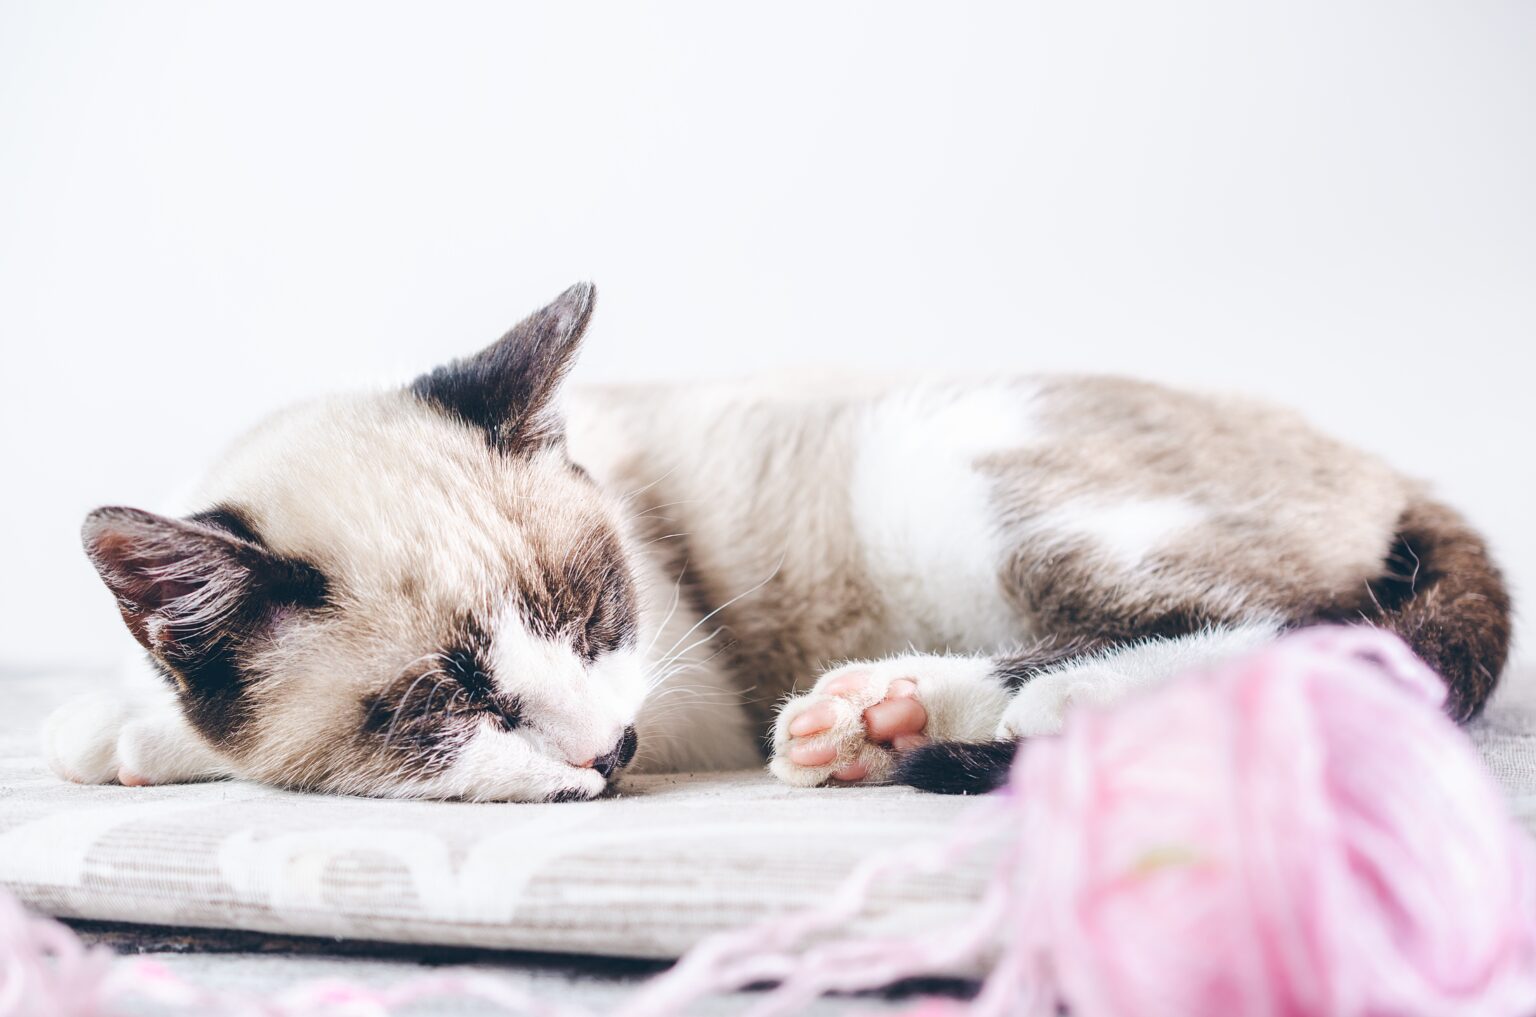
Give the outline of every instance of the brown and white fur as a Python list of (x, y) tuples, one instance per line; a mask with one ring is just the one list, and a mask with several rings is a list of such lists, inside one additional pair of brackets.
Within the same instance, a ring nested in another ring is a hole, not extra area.
[(1360, 621), (1397, 630), (1446, 678), (1456, 719), (1475, 716), (1505, 663), (1509, 599), (1478, 535), (1413, 481), (1272, 407), (1107, 377), (1022, 378), (969, 383), (810, 383), (626, 386), (559, 392), (594, 307), (591, 287), (573, 288), (486, 350), (393, 390), (335, 398), (281, 412), (237, 444), (205, 483), (190, 516), (174, 518), (119, 507), (96, 510), (83, 527), (86, 548), (143, 648), (159, 698), (105, 694), (61, 708), (45, 731), (55, 770), (78, 781), (154, 784), (234, 776), (310, 790), (386, 796), (531, 801), (593, 798), (626, 770), (692, 771), (761, 765), (792, 785), (897, 779), (944, 791), (991, 787), (1017, 739), (1055, 732), (1073, 705), (1108, 702), (1183, 669), (1260, 645), (1285, 628), (1321, 621)]

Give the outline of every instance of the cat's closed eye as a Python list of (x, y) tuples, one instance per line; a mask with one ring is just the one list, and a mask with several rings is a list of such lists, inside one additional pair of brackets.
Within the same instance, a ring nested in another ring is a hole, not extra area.
[(594, 601), (580, 636), (576, 640), (576, 650), (589, 665), (600, 656), (620, 649), (631, 636), (636, 624), (629, 591), (625, 584), (615, 583), (600, 592)]
[(504, 730), (513, 730), (522, 724), (522, 706), (516, 697), (498, 693), (490, 676), (481, 665), (478, 654), (473, 650), (461, 647), (442, 653), (443, 670), (462, 687), (456, 695), (468, 709), (484, 714)]

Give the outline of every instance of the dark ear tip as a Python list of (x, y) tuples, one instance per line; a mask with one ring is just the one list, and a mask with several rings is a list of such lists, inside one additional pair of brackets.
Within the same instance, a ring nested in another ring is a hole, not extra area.
[(84, 519), (81, 529), (82, 540), (89, 546), (104, 531), (136, 511), (122, 506), (103, 506), (89, 512)]
[(88, 552), (93, 554), (113, 535), (132, 529), (141, 531), (155, 522), (158, 517), (142, 510), (124, 506), (102, 506), (87, 514), (81, 528), (82, 543)]
[(582, 281), (573, 285), (566, 290), (553, 302), (553, 306), (559, 308), (571, 317), (579, 328), (584, 328), (595, 306), (597, 290), (591, 281)]
[(156, 518), (153, 514), (140, 509), (127, 506), (110, 505), (99, 507), (88, 513), (85, 519), (85, 525), (89, 526), (110, 523), (133, 522), (143, 522), (152, 520)]
[(113, 543), (113, 535), (121, 531), (123, 521), (135, 511), (119, 506), (105, 506), (96, 509), (87, 514), (81, 528), (81, 541), (87, 556), (100, 570), (107, 556), (108, 547)]

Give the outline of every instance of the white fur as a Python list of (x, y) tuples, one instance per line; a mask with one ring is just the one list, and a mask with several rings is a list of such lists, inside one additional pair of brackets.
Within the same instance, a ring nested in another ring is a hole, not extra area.
[(1098, 653), (1029, 678), (1010, 702), (994, 735), (999, 738), (1025, 738), (1059, 733), (1070, 711), (1083, 706), (1104, 707), (1172, 677), (1197, 669), (1204, 669), (1263, 646), (1277, 637), (1278, 624), (1256, 622), (1242, 626), (1212, 629), (1173, 639), (1148, 640)]
[(146, 784), (186, 783), (232, 776), (231, 769), (210, 746), (197, 737), (175, 705), (161, 697), (132, 697), (117, 693), (97, 693), (71, 700), (50, 716), (43, 730), (44, 751), (52, 769), (63, 778), (80, 783), (111, 783), (124, 776)]
[(139, 716), (124, 726), (117, 740), (117, 753), (123, 772), (144, 783), (155, 785), (218, 779), (231, 776), (233, 771), (216, 752), (197, 736), (180, 712), (162, 710)]
[(633, 653), (622, 652), (614, 659), (604, 660), (602, 673), (589, 673), (567, 644), (529, 633), (516, 607), (509, 605), (497, 613), (490, 661), (493, 680), (520, 699), (525, 725), (550, 747), (550, 755), (576, 766), (612, 750), (637, 712), (644, 694), (642, 675)]
[(405, 778), (389, 792), (402, 797), (452, 798), (476, 801), (544, 801), (549, 795), (564, 791), (580, 792), (576, 797), (594, 797), (607, 785), (605, 779), (593, 769), (569, 764), (560, 758), (567, 750), (533, 730), (502, 731), (486, 723), (469, 740), (446, 772), (425, 780)]
[(855, 431), (855, 459), (849, 486), (854, 523), (872, 583), (883, 592), (893, 627), (915, 644), (959, 649), (994, 646), (1025, 636), (1017, 611), (1003, 596), (999, 577), (1004, 545), (993, 502), (990, 480), (977, 469), (977, 460), (987, 454), (1023, 446), (1036, 437), (1030, 414), (1033, 387), (1021, 383), (973, 388), (920, 388), (895, 392), (876, 401), (865, 412)]
[(128, 701), (118, 693), (98, 693), (79, 697), (66, 702), (49, 716), (44, 725), (41, 741), (50, 766), (58, 776), (73, 782), (91, 784), (109, 783), (116, 780), (120, 765), (116, 751), (117, 737), (128, 717)]
[(1039, 516), (1029, 528), (1043, 539), (1086, 538), (1120, 566), (1130, 569), (1140, 565), (1147, 556), (1177, 536), (1198, 525), (1208, 517), (1206, 510), (1183, 498), (1141, 498), (1124, 500), (1077, 499)]

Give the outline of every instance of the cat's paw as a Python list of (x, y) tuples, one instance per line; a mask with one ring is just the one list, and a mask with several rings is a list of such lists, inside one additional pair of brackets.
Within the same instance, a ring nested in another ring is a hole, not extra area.
[(85, 784), (119, 784), (136, 787), (217, 779), (231, 775), (225, 763), (197, 738), (178, 711), (160, 710), (137, 714), (121, 696), (99, 694), (79, 697), (63, 705), (48, 718), (43, 729), (43, 747), (51, 768), (63, 779)]
[(925, 731), (930, 716), (918, 692), (918, 678), (887, 662), (853, 664), (824, 673), (810, 692), (787, 701), (774, 724), (774, 754), (769, 770), (782, 781), (799, 786), (816, 786), (831, 780), (852, 782), (884, 780), (893, 767), (896, 752), (926, 743)]
[(107, 694), (76, 697), (55, 710), (45, 721), (42, 732), (44, 754), (54, 772), (63, 779), (82, 784), (104, 784), (117, 782), (120, 765), (117, 754), (118, 738), (129, 717), (128, 705), (121, 697)]
[(1106, 706), (1123, 697), (1138, 684), (1134, 679), (1105, 666), (1085, 665), (1035, 675), (1020, 688), (1006, 709), (994, 735), (996, 739), (1009, 740), (1054, 735), (1060, 733), (1070, 712), (1084, 706)]

